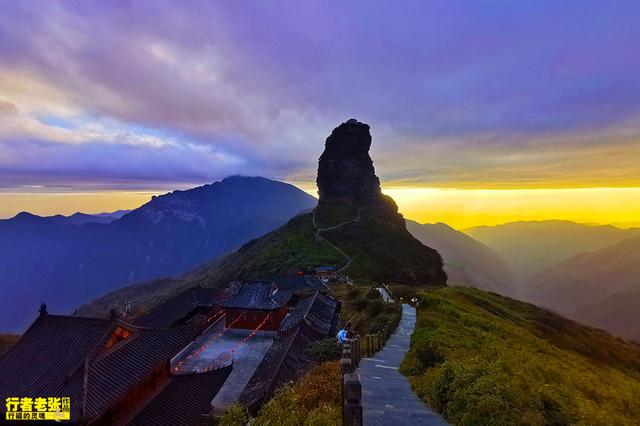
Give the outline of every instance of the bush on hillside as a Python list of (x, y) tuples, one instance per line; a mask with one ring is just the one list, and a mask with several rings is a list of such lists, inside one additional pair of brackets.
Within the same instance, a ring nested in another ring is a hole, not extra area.
[(219, 426), (245, 426), (249, 419), (249, 414), (247, 409), (238, 403), (234, 403), (227, 409), (221, 419), (220, 418)]
[(394, 285), (390, 287), (394, 297), (396, 300), (400, 300), (401, 298), (406, 301), (410, 300), (412, 298), (417, 295), (418, 291), (414, 288), (407, 285), (401, 284), (403, 285)]
[(382, 297), (379, 291), (375, 288), (371, 288), (366, 292), (365, 296), (367, 299), (374, 300), (378, 300), (376, 299), (382, 300)]
[(341, 356), (342, 350), (335, 338), (331, 337), (329, 338), (323, 339), (312, 343), (307, 350), (307, 352), (314, 361), (321, 363), (338, 360)]
[(308, 374), (304, 376), (294, 385), (287, 385), (277, 391), (273, 398), (264, 405), (256, 417), (252, 419), (251, 424), (258, 426), (331, 425), (340, 424), (341, 403), (340, 398), (340, 389), (341, 371), (337, 362), (329, 362), (321, 365), (311, 370)]
[(384, 302), (379, 292), (375, 289), (368, 287), (358, 287), (342, 285), (337, 285), (332, 288), (336, 297), (342, 301), (342, 310), (341, 315), (345, 322), (350, 322), (352, 326), (354, 333), (361, 336), (368, 334), (380, 332), (385, 328), (389, 328), (394, 329), (401, 314), (401, 308), (399, 304)]
[(501, 424), (552, 425), (594, 424), (611, 425), (635, 425), (640, 417), (640, 348), (631, 343), (621, 341), (601, 331), (586, 327), (534, 306), (469, 288), (447, 288), (423, 293), (416, 326), (411, 341), (411, 347), (400, 369), (408, 376), (416, 393), (451, 423), (462, 425), (497, 425)]

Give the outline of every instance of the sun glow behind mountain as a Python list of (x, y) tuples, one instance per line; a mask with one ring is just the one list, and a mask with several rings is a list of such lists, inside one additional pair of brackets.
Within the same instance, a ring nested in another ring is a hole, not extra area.
[[(623, 188), (597, 188), (491, 189), (457, 189), (401, 186), (383, 186), (383, 192), (395, 199), (401, 213), (407, 218), (423, 223), (443, 222), (459, 230), (481, 225), (493, 225), (522, 220), (532, 221), (539, 220), (568, 220), (582, 223), (605, 224), (613, 224), (619, 227), (636, 227), (640, 210), (640, 188), (635, 187)], [(296, 183), (300, 188), (317, 197), (315, 185), (311, 183)]]
[(443, 222), (459, 230), (480, 225), (495, 225), (508, 222), (524, 220), (568, 220), (583, 223), (630, 225), (637, 221), (640, 210), (640, 188), (584, 188), (536, 189), (450, 189), (428, 188), (392, 188), (383, 189), (386, 193), (395, 199), (405, 217), (421, 222)]
[[(613, 224), (619, 227), (637, 227), (640, 208), (640, 188), (566, 188), (544, 189), (463, 189), (387, 186), (382, 191), (394, 198), (398, 204), (401, 213), (407, 218), (423, 223), (443, 222), (457, 229), (462, 229), (482, 225), (493, 225), (522, 220), (569, 220), (581, 223)], [(45, 192), (11, 193), (0, 193), (0, 218), (12, 217), (21, 211), (27, 211), (40, 215), (71, 214), (78, 211), (89, 213), (135, 208), (149, 201), (152, 196), (168, 192), (172, 189), (142, 191)], [(317, 197), (317, 191), (314, 183), (295, 183), (300, 188)]]

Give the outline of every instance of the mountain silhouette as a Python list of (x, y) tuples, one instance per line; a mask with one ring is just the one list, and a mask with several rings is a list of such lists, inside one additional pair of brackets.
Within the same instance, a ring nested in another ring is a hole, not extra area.
[[(0, 313), (0, 331), (19, 331), (28, 325), (41, 302), (45, 301), (52, 311), (68, 311), (91, 299), (128, 283), (181, 274), (208, 260), (234, 249), (246, 242), (280, 226), (300, 211), (311, 209), (317, 203), (314, 198), (291, 185), (262, 178), (234, 176), (212, 184), (153, 197), (151, 201), (115, 220), (101, 217), (94, 219), (76, 215), (70, 216), (39, 217), (28, 213), (22, 213), (11, 219), (0, 221), (0, 268), (3, 272), (0, 287), (4, 295), (4, 308)], [(103, 220), (109, 223), (96, 223)]]

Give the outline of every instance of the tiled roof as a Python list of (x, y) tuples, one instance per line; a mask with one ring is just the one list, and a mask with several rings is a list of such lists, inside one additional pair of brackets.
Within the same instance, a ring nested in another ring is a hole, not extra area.
[[(11, 350), (4, 354), (0, 360), (0, 400), (9, 397), (70, 397), (72, 419), (77, 421), (83, 410), (85, 371), (87, 380), (86, 405), (85, 415), (92, 418), (100, 415), (154, 369), (162, 365), (188, 344), (199, 334), (200, 327), (188, 326), (165, 329), (145, 329), (113, 320), (51, 315), (46, 314), (40, 316)], [(111, 337), (117, 326), (127, 329), (131, 333), (129, 337), (108, 349), (104, 349), (106, 341)]]
[(319, 290), (327, 289), (321, 280), (314, 276), (306, 275), (289, 275), (282, 275), (274, 277), (274, 283), (277, 288), (282, 289), (290, 289), (296, 291)]
[(174, 376), (166, 387), (150, 402), (143, 408), (129, 424), (133, 426), (166, 425), (176, 426), (197, 424), (199, 416), (207, 413), (212, 409), (211, 402), (226, 380), (232, 369), (232, 365), (223, 368), (204, 373)]
[(167, 362), (194, 339), (199, 333), (199, 328), (191, 326), (185, 326), (167, 329), (138, 329), (134, 331), (134, 335), (111, 350), (100, 356), (90, 364), (89, 370), (86, 414), (91, 417), (101, 414), (127, 393), (129, 389), (138, 383), (156, 368)]
[(179, 294), (167, 300), (133, 321), (135, 325), (146, 327), (163, 328), (172, 326), (191, 312), (198, 306), (211, 306), (218, 296), (220, 292), (218, 289), (194, 287)]
[(316, 293), (314, 295), (306, 297), (300, 300), (299, 301), (294, 308), (290, 309), (287, 315), (283, 320), (278, 331), (283, 334), (288, 332), (300, 326), (301, 322), (302, 322), (309, 311), (315, 300)]
[(82, 396), (82, 383), (84, 375), (84, 360), (99, 348), (110, 335), (115, 326), (115, 322), (106, 319), (73, 317), (52, 315), (40, 315), (15, 346), (0, 358), (0, 400), (4, 401), (5, 397), (45, 397), (62, 396), (71, 398), (72, 417), (77, 418), (81, 412)]
[(282, 323), (279, 332), (286, 333), (295, 328), (305, 324), (321, 336), (327, 336), (330, 332), (335, 322), (338, 308), (338, 301), (317, 291), (313, 295), (300, 300), (296, 306), (288, 313)]
[(318, 333), (326, 337), (330, 332), (335, 323), (336, 315), (339, 305), (339, 301), (317, 292), (315, 299), (304, 320), (308, 326)]
[(240, 396), (239, 402), (253, 411), (263, 402), (270, 397), (277, 388), (286, 383), (297, 379), (308, 371), (313, 362), (305, 352), (305, 348), (312, 342), (308, 337), (296, 330), (291, 334), (275, 341)]
[(226, 297), (216, 302), (221, 306), (225, 308), (247, 309), (268, 310), (275, 310), (287, 303), (280, 297), (276, 297), (272, 296), (273, 290), (273, 285), (271, 281), (250, 281), (252, 282), (234, 283), (229, 287), (225, 293)]

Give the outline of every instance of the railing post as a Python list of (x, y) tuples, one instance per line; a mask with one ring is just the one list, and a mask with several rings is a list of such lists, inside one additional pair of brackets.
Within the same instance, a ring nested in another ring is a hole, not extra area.
[(368, 356), (367, 335), (363, 335), (361, 340), (360, 343), (362, 356), (360, 357), (364, 358), (368, 357)]
[(363, 426), (362, 401), (362, 392), (360, 379), (357, 373), (348, 373), (343, 375), (343, 382), (342, 386), (343, 390), (343, 399), (342, 403), (343, 409), (343, 425), (348, 426)]
[(355, 366), (358, 367), (361, 356), (360, 349), (360, 341), (359, 337), (355, 337), (353, 341), (353, 351), (355, 354)]
[(354, 367), (354, 371), (357, 366), (357, 352), (356, 348), (355, 341), (353, 338), (351, 341), (350, 339), (350, 350), (351, 360)]
[(353, 370), (353, 365), (351, 361), (351, 357), (350, 354), (346, 354), (343, 350), (343, 355), (340, 361), (341, 371), (342, 369), (343, 374), (346, 373), (351, 373), (355, 370)]

